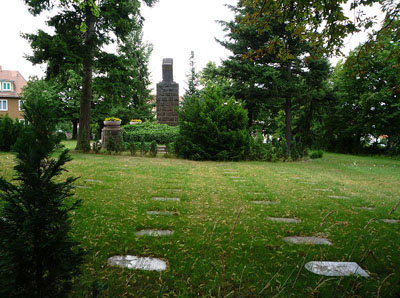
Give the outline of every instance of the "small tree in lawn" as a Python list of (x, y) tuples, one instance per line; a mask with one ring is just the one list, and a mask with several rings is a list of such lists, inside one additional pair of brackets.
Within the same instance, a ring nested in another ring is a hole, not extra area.
[(179, 111), (179, 115), (180, 133), (176, 140), (175, 147), (176, 152), (179, 156), (190, 159), (199, 160), (243, 160), (248, 153), (249, 149), (249, 134), (247, 129), (248, 119), (247, 112), (241, 102), (236, 102), (234, 98), (227, 97), (223, 95), (223, 88), (208, 81), (205, 87), (199, 93), (186, 99), (183, 106)]
[(54, 132), (57, 118), (54, 108), (51, 104), (54, 93), (50, 90), (43, 91), (38, 88), (32, 88), (24, 93), (25, 103), (25, 119), (30, 123), (18, 139), (13, 148), (16, 154), (15, 176), (12, 183), (0, 176), (0, 199), (3, 203), (0, 208), (0, 297), (66, 297), (70, 291), (72, 278), (79, 273), (78, 268), (83, 259), (83, 254), (77, 243), (70, 237), (71, 225), (69, 216), (70, 212), (78, 207), (80, 201), (71, 199), (72, 183), (77, 179), (70, 177), (62, 181), (59, 177), (65, 170), (65, 164), (72, 159), (67, 150), (63, 150), (56, 159), (52, 157), (61, 142)]

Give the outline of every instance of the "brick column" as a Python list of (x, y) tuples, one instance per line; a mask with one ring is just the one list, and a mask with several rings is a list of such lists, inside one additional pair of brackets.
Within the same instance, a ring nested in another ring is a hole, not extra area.
[(157, 94), (156, 98), (157, 116), (157, 123), (167, 124), (171, 126), (175, 126), (178, 125), (178, 116), (177, 109), (179, 105), (179, 84), (173, 81), (173, 59), (167, 58), (163, 59), (163, 63), (162, 67), (163, 71), (163, 81), (157, 84)]

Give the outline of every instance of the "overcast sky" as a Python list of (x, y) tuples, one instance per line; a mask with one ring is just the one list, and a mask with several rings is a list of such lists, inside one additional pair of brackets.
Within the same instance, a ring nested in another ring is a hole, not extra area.
[[(161, 66), (163, 58), (174, 58), (174, 80), (180, 84), (181, 96), (186, 88), (186, 74), (189, 70), (189, 57), (192, 49), (195, 53), (197, 70), (201, 70), (210, 60), (218, 63), (230, 54), (214, 40), (223, 38), (224, 34), (220, 25), (215, 20), (229, 20), (233, 19), (233, 14), (224, 4), (236, 4), (238, 0), (161, 0), (151, 8), (143, 6), (142, 13), (146, 20), (144, 26), (144, 40), (153, 45), (153, 50), (150, 60), (149, 68), (151, 72), (151, 77), (153, 93), (155, 93), (155, 84), (162, 80)], [(34, 66), (24, 58), (24, 54), (31, 53), (30, 45), (20, 37), (20, 33), (34, 33), (40, 28), (47, 30), (45, 25), (46, 15), (35, 17), (29, 14), (23, 0), (0, 0), (0, 26), (2, 30), (2, 35), (0, 47), (0, 65), (6, 70), (19, 70), (26, 79), (31, 75), (43, 76), (45, 66)], [(366, 38), (366, 34), (358, 34), (347, 39), (345, 52), (353, 48)], [(338, 60), (334, 59), (334, 63)]]

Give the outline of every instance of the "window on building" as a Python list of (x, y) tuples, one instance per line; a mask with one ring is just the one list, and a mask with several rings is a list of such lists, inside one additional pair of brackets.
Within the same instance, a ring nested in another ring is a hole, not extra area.
[(10, 91), (12, 90), (11, 86), (12, 88), (11, 82), (3, 82), (3, 91)]
[(23, 103), (24, 101), (23, 100), (19, 100), (18, 103), (19, 111), (23, 111), (22, 107), (23, 109)]
[(7, 100), (0, 100), (0, 111), (7, 111), (8, 109), (8, 104)]

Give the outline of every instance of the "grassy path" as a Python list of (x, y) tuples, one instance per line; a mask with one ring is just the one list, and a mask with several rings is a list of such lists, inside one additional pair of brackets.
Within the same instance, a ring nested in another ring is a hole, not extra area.
[[(352, 296), (367, 297), (376, 296), (379, 289), (382, 297), (396, 297), (400, 292), (400, 224), (383, 223), (380, 218), (400, 219), (400, 207), (389, 216), (390, 212), (400, 199), (400, 161), (381, 158), (359, 157), (346, 155), (326, 154), (323, 159), (307, 162), (285, 163), (267, 163), (249, 162), (231, 163), (197, 162), (173, 159), (99, 155), (86, 155), (74, 153), (72, 162), (68, 164), (69, 175), (80, 176), (75, 194), (84, 200), (83, 206), (73, 215), (74, 235), (88, 252), (82, 275), (74, 284), (74, 297), (90, 296), (94, 288), (108, 297), (201, 296), (239, 297), (260, 296), (302, 297), (307, 296), (333, 297)], [(304, 263), (312, 260), (356, 262), (370, 273), (370, 278), (352, 277), (340, 278), (322, 277), (309, 272), (304, 267)], [(161, 273), (130, 270), (107, 266), (107, 258), (123, 254), (158, 257), (168, 261), (168, 270)], [(284, 242), (283, 238), (289, 236), (317, 236), (329, 239), (333, 246), (297, 245)], [(134, 232), (146, 228), (169, 229), (174, 231), (173, 235), (165, 237), (137, 237)], [(1, 174), (11, 178), (13, 159), (11, 154), (0, 154)], [(301, 223), (282, 223), (269, 221), (268, 217), (300, 218)], [(172, 216), (147, 214), (148, 210), (175, 211), (178, 215)], [(153, 201), (152, 197), (180, 197), (180, 202)], [(254, 200), (275, 202), (269, 205), (253, 204)], [(360, 209), (356, 207), (367, 207), (375, 209)], [(333, 198), (328, 196), (348, 197)]]

